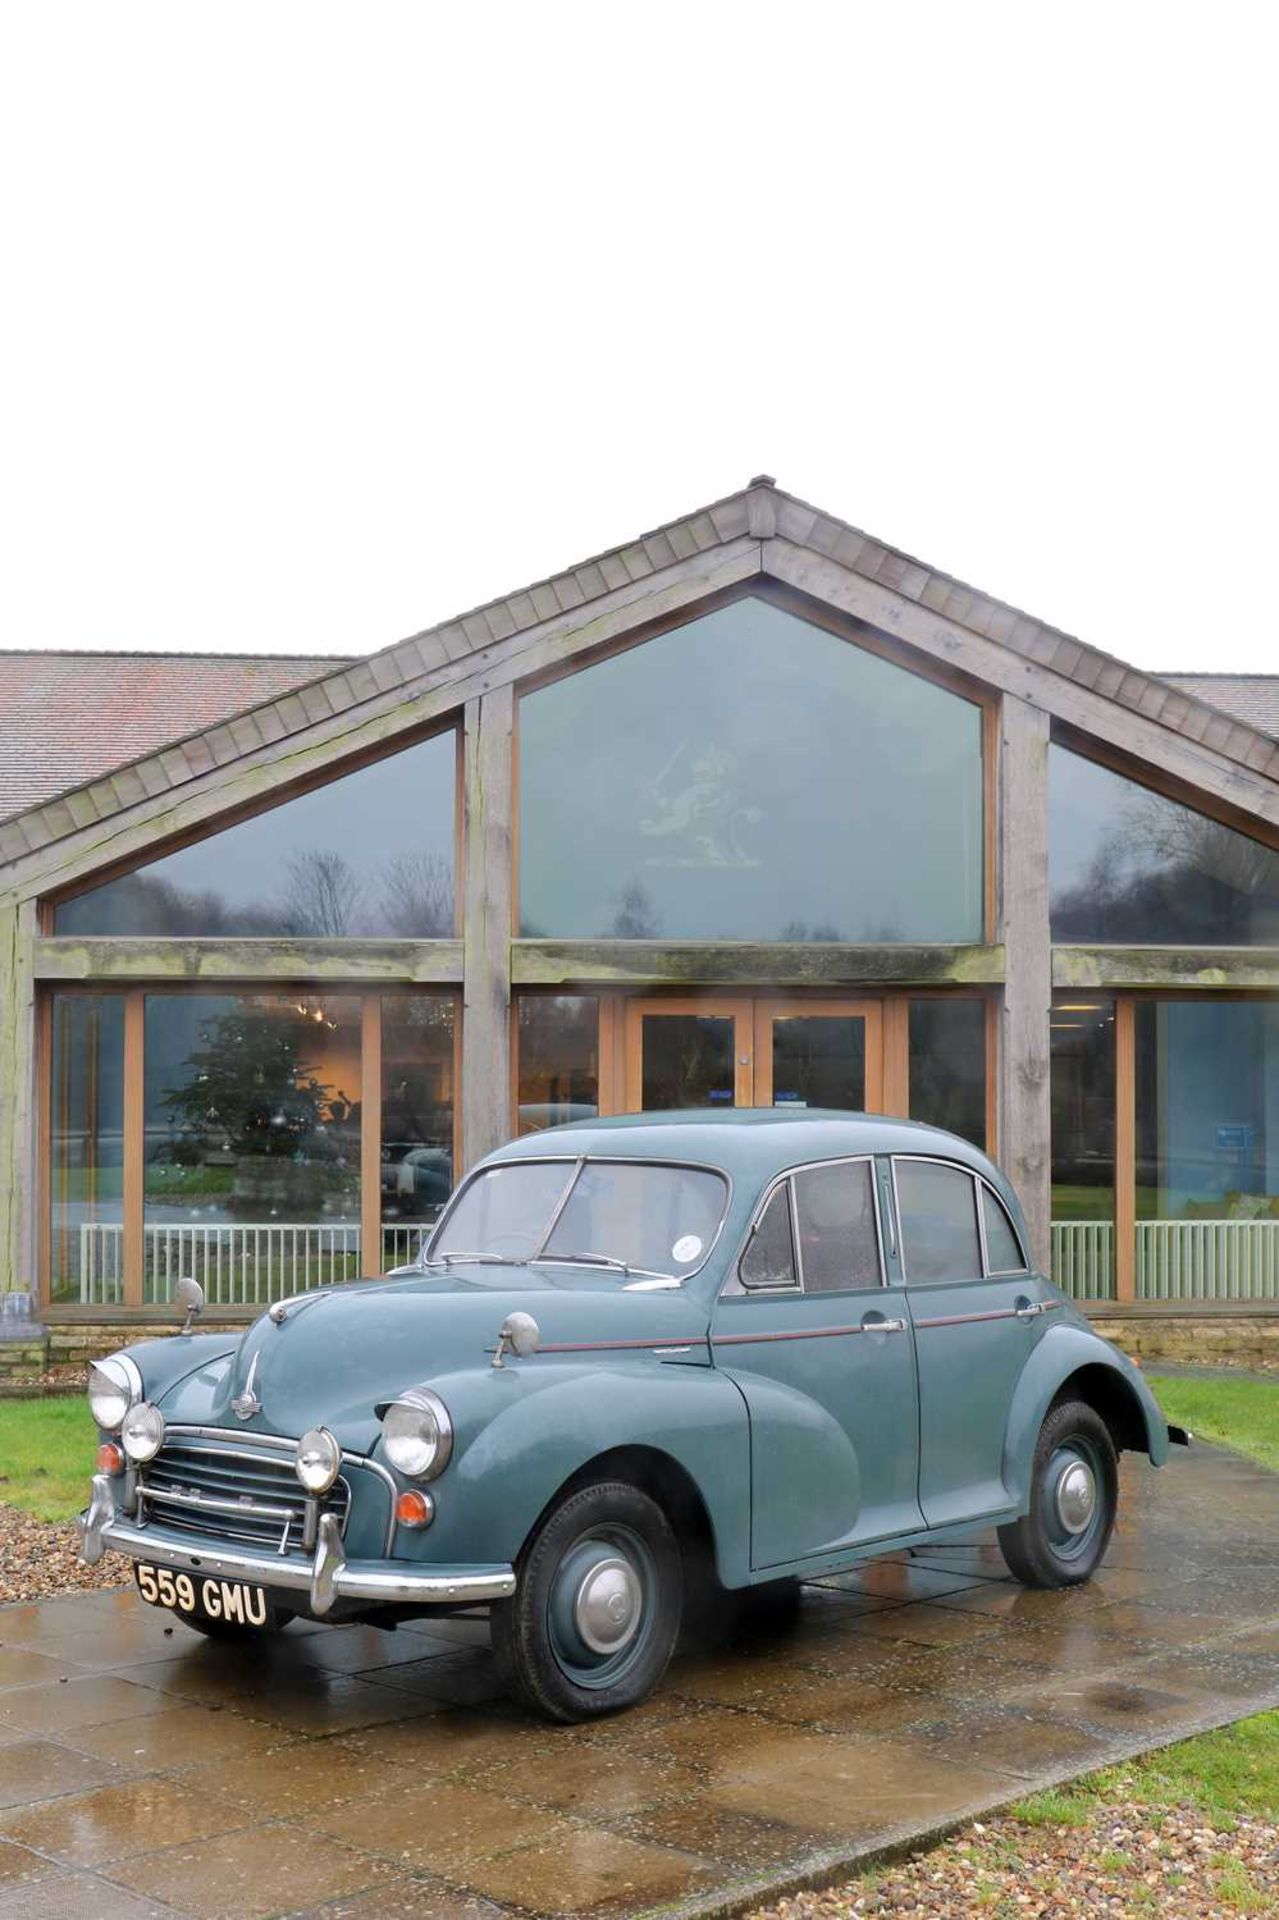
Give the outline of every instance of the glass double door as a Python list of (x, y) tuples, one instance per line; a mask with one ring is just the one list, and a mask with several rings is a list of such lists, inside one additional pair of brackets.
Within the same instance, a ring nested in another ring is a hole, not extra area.
[(881, 1111), (883, 1064), (881, 1005), (873, 1001), (713, 995), (685, 999), (635, 999), (627, 1002), (625, 1017), (625, 1103), (627, 1111), (762, 1106)]

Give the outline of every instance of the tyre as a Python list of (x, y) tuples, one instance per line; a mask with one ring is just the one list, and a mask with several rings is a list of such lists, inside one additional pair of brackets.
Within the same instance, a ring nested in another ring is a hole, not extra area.
[(1033, 1466), (1030, 1510), (1026, 1516), (998, 1530), (999, 1544), (1011, 1573), (1028, 1587), (1057, 1588), (1085, 1582), (1096, 1569), (1108, 1547), (1117, 1512), (1118, 1478), (1116, 1450), (1104, 1421), (1090, 1406), (1078, 1401), (1064, 1401), (1051, 1408), (1039, 1433)]
[(591, 1484), (565, 1497), (544, 1520), (519, 1557), (517, 1594), (492, 1610), (493, 1645), (517, 1693), (538, 1713), (557, 1722), (579, 1722), (633, 1706), (646, 1697), (662, 1678), (678, 1637), (682, 1610), (682, 1565), (679, 1547), (665, 1513), (655, 1501), (628, 1482), (610, 1481)]

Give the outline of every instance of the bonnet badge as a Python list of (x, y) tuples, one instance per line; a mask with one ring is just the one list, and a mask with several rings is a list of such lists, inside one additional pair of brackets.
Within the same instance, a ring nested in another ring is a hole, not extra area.
[(253, 1357), (243, 1391), (232, 1400), (233, 1411), (240, 1420), (246, 1421), (261, 1411), (261, 1401), (255, 1390), (255, 1383), (261, 1357), (260, 1349)]

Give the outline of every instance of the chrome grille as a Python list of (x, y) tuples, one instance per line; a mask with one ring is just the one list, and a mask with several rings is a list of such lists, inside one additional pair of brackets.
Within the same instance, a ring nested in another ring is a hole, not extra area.
[[(154, 1519), (166, 1527), (224, 1541), (267, 1547), (281, 1553), (302, 1551), (306, 1498), (293, 1470), (292, 1451), (273, 1453), (255, 1450), (249, 1442), (231, 1446), (199, 1440), (171, 1437), (139, 1476), (140, 1519)], [(350, 1505), (350, 1487), (345, 1478), (339, 1477), (320, 1504), (323, 1511), (333, 1514), (344, 1532)]]

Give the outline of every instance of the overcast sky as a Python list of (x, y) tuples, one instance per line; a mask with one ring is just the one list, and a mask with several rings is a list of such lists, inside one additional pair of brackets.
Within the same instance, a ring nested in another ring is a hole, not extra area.
[(776, 4), (359, 6), (262, 0), (27, 6), (9, 4), (0, 49), (3, 395), (0, 417), (0, 646), (366, 652), (735, 489), (759, 470), (861, 527), (1145, 667), (1279, 671), (1274, 559), (1276, 406), (1274, 12), (1245, 5)]

